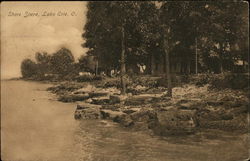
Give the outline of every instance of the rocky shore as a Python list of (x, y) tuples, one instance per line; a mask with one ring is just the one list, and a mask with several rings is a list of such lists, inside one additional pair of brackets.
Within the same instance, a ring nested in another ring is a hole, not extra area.
[(76, 102), (77, 104), (74, 119), (84, 120), (85, 119), (107, 119), (118, 123), (124, 127), (136, 130), (148, 130), (158, 135), (174, 135), (191, 134), (204, 129), (216, 129), (237, 132), (246, 133), (248, 130), (248, 109), (249, 102), (247, 93), (241, 90), (223, 89), (224, 90), (210, 89), (208, 84), (200, 87), (192, 84), (187, 84), (173, 88), (173, 97), (171, 98), (166, 97), (166, 87), (156, 87), (152, 88), (148, 86), (136, 85), (130, 88), (135, 92), (124, 95), (120, 95), (120, 90), (114, 86), (105, 87), (101, 88), (101, 87), (92, 83), (86, 83), (66, 82), (47, 89), (58, 95), (58, 100), (65, 102)]

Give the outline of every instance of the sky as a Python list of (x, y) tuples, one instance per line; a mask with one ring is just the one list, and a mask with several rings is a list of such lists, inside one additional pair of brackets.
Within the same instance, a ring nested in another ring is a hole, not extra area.
[(86, 21), (86, 14), (87, 10), (86, 6), (87, 2), (79, 2), (75, 1), (71, 2), (65, 2), (61, 1), (53, 2), (46, 1), (48, 2), (2, 2), (1, 5), (1, 79), (16, 77), (21, 76), (20, 67), (22, 60), (26, 58), (34, 59), (36, 52), (46, 52), (50, 54), (55, 52), (62, 47), (70, 49), (76, 60), (81, 55), (85, 54), (87, 50), (80, 45), (85, 42), (81, 36), (84, 31), (83, 28)]

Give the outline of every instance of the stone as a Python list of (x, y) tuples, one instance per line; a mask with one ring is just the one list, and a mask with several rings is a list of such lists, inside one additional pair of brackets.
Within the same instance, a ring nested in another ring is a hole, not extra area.
[(182, 103), (178, 106), (182, 109), (187, 109), (191, 108), (194, 104), (193, 102), (189, 102), (185, 103)]
[(77, 104), (77, 110), (85, 109), (90, 108), (99, 108), (99, 109), (103, 106), (97, 105), (86, 103), (80, 103), (82, 104)]
[(85, 102), (88, 103), (92, 103), (92, 99), (90, 98), (88, 99), (86, 99)]
[(123, 115), (119, 118), (118, 122), (122, 125), (126, 127), (132, 127), (133, 129), (142, 130), (149, 129), (153, 127), (156, 120), (156, 116), (154, 110), (150, 109), (140, 109), (138, 112), (137, 109), (133, 109), (137, 111), (130, 114)]
[(249, 128), (248, 126), (247, 115), (240, 115), (240, 116), (231, 120), (225, 120), (209, 121), (205, 119), (200, 119), (199, 122), (199, 127), (204, 128), (213, 129), (217, 129), (229, 131), (233, 131), (237, 130), (248, 133), (247, 132)]
[[(164, 99), (166, 99), (162, 97), (162, 94), (141, 94), (139, 95), (133, 95), (132, 97), (128, 97), (125, 101), (125, 105), (136, 105), (134, 106), (150, 103), (156, 103)], [(168, 100), (163, 100), (165, 101), (169, 100), (167, 99)]]
[(89, 96), (86, 92), (85, 94), (66, 94), (59, 96), (58, 100), (64, 102), (72, 102), (79, 101), (83, 101), (89, 98)]
[(210, 106), (219, 106), (223, 105), (224, 102), (220, 101), (207, 101), (207, 104)]
[(90, 98), (95, 97), (107, 96), (109, 93), (107, 92), (90, 92), (88, 93)]
[(129, 115), (124, 115), (122, 116), (121, 116), (119, 121), (116, 122), (119, 122), (122, 126), (126, 127), (130, 127), (134, 125), (134, 122)]
[(240, 106), (242, 107), (232, 108), (234, 109), (230, 110), (230, 113), (234, 115), (238, 115), (244, 113), (248, 113), (248, 106)]
[(109, 104), (109, 97), (105, 97), (107, 96), (103, 97), (92, 98), (92, 102), (90, 103), (100, 105)]
[(170, 111), (165, 111), (157, 112), (157, 122), (155, 127), (154, 128), (155, 133), (159, 134), (160, 135), (179, 134), (184, 134), (191, 133), (195, 131), (196, 124), (195, 115), (195, 110), (168, 110)]
[(112, 104), (121, 103), (121, 102), (126, 100), (127, 96), (125, 95), (110, 95), (109, 100), (110, 98), (110, 104)]
[(132, 97), (134, 95), (131, 93), (127, 93), (128, 98), (129, 97)]
[[(152, 129), (150, 128), (154, 127), (156, 120), (157, 122), (156, 112), (154, 110), (150, 109), (140, 109), (142, 110), (133, 113), (129, 115), (132, 120), (133, 120), (133, 125), (136, 125), (140, 124), (140, 125), (144, 124), (143, 127), (146, 127), (149, 129)], [(135, 128), (137, 128), (138, 129), (137, 125)], [(142, 128), (144, 129), (146, 128)]]
[(73, 92), (76, 94), (81, 94), (88, 93), (92, 92), (96, 90), (96, 89), (97, 88), (92, 85), (89, 84), (84, 87), (79, 89), (78, 89), (75, 91)]
[(120, 122), (118, 121), (122, 119), (120, 118), (124, 115), (126, 115), (126, 114), (120, 111), (116, 111), (104, 109), (103, 109), (99, 112), (101, 112), (101, 115), (103, 119), (110, 119), (114, 121), (115, 122)]
[(140, 111), (140, 108), (127, 108), (129, 109), (124, 109), (123, 112), (127, 114), (129, 114)]
[(160, 107), (160, 110), (165, 111), (174, 110), (172, 109), (177, 109), (177, 107), (175, 106), (166, 106), (164, 107)]
[(107, 109), (111, 110), (116, 111), (116, 110), (121, 108), (121, 105), (119, 104), (109, 105), (111, 104), (104, 104), (103, 106), (102, 104), (102, 109)]
[(74, 115), (75, 119), (99, 119), (101, 118), (100, 111), (100, 107), (101, 107), (100, 105), (96, 105), (85, 103), (83, 104), (79, 104), (78, 103), (77, 108)]
[(156, 119), (156, 114), (154, 110), (150, 109), (142, 109), (139, 111), (135, 112), (130, 115), (133, 120), (136, 121), (140, 121), (147, 122), (151, 120), (152, 119)]

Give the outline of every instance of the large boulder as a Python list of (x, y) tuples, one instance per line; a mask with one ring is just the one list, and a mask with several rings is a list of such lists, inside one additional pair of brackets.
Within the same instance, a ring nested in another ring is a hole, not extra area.
[(104, 109), (103, 109), (99, 112), (101, 112), (101, 115), (103, 119), (109, 119), (114, 121), (115, 122), (120, 122), (120, 121), (126, 114), (120, 111), (116, 111)]
[(131, 119), (130, 115), (124, 115), (119, 118), (121, 119), (116, 122), (119, 122), (122, 126), (127, 127), (132, 127), (130, 126), (134, 125), (134, 121)]
[(130, 114), (122, 116), (120, 120), (119, 121), (123, 126), (128, 127), (133, 127), (133, 129), (138, 130), (144, 130), (151, 129), (153, 127), (156, 120), (156, 114), (154, 110), (150, 109), (145, 109), (137, 110), (139, 109), (134, 109), (135, 111)]
[(133, 125), (134, 129), (142, 130), (146, 130), (151, 129), (154, 127), (157, 120), (157, 116), (155, 110), (154, 110), (150, 108), (144, 108), (139, 111), (132, 113), (130, 116), (133, 121)]
[(164, 111), (158, 111), (157, 114), (157, 122), (155, 127), (153, 128), (155, 133), (159, 134), (159, 135), (184, 134), (193, 133), (195, 130), (196, 125), (195, 114), (195, 110), (180, 110), (172, 109), (174, 110)]
[(83, 94), (75, 94), (69, 93), (71, 94), (64, 94), (59, 96), (58, 100), (64, 102), (72, 102), (79, 101), (83, 101), (89, 98), (89, 95), (87, 93)]
[(101, 117), (100, 110), (101, 106), (100, 105), (96, 105), (85, 103), (83, 104), (79, 104), (78, 103), (77, 108), (74, 115), (75, 119), (100, 119)]
[(233, 131), (238, 130), (243, 132), (247, 132), (249, 128), (248, 126), (249, 126), (247, 118), (247, 114), (242, 114), (235, 117), (233, 119), (229, 119), (225, 120), (226, 119), (220, 120), (215, 120), (211, 121), (206, 119), (200, 118), (199, 121), (199, 125), (201, 128), (216, 129), (224, 130), (229, 131)]
[(176, 103), (178, 107), (178, 108), (183, 109), (188, 109), (190, 110), (199, 109), (207, 105), (207, 104), (200, 99), (182, 99)]
[(161, 94), (143, 94), (139, 95), (135, 95), (131, 97), (128, 97), (125, 101), (125, 105), (132, 106), (130, 105), (135, 106), (145, 104), (156, 102), (157, 102), (163, 99)]
[(127, 96), (125, 95), (110, 95), (109, 99), (110, 99), (109, 103), (112, 104), (120, 103), (126, 100), (127, 98)]

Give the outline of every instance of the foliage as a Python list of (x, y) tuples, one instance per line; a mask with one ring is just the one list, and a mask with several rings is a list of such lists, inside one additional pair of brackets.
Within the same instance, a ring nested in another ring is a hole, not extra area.
[(38, 73), (38, 75), (42, 76), (46, 74), (47, 72), (47, 74), (50, 73), (51, 63), (51, 55), (49, 55), (49, 54), (45, 52), (43, 53), (38, 52), (35, 54), (35, 58), (37, 63)]
[(101, 63), (106, 68), (119, 69), (119, 64), (121, 49), (121, 33), (120, 27), (124, 23), (125, 34), (126, 64), (130, 66), (137, 64), (145, 65), (149, 68), (151, 56), (155, 56), (156, 61), (161, 60), (164, 52), (163, 37), (163, 29), (167, 29), (169, 33), (167, 34), (168, 44), (168, 49), (170, 53), (170, 57), (180, 57), (186, 61), (188, 60), (195, 61), (195, 46), (197, 45), (199, 55), (198, 60), (199, 67), (201, 72), (207, 71), (220, 72), (227, 70), (232, 71), (234, 65), (237, 60), (241, 60), (248, 61), (248, 42), (247, 38), (248, 28), (248, 7), (247, 3), (241, 2), (216, 2), (204, 1), (198, 2), (186, 1), (180, 2), (172, 1), (156, 2), (145, 1), (141, 2), (88, 2), (87, 22), (84, 28), (85, 32), (82, 37), (87, 41), (82, 46), (89, 48), (88, 55), (94, 55)]
[(79, 64), (77, 64), (81, 72), (82, 71), (94, 73), (95, 71), (96, 61), (95, 61), (93, 56), (86, 55), (88, 56), (83, 55), (79, 58), (78, 63)]
[(55, 53), (51, 55), (47, 54), (46, 52), (42, 53), (38, 52), (35, 55), (36, 62), (31, 61), (33, 60), (27, 59), (23, 60), (21, 67), (22, 76), (25, 78), (29, 78), (32, 77), (33, 79), (40, 80), (50, 80), (59, 79), (64, 77), (64, 79), (69, 80), (77, 75), (78, 75), (78, 70), (79, 72), (78, 66), (75, 62), (74, 64), (74, 58), (70, 50), (69, 50), (65, 48), (62, 48)]
[(24, 59), (21, 64), (21, 71), (23, 78), (29, 78), (36, 75), (37, 73), (37, 68), (36, 63), (29, 59)]
[(57, 52), (52, 55), (51, 60), (51, 64), (53, 73), (61, 75), (65, 75), (68, 74), (74, 70), (72, 70), (73, 68), (74, 58), (70, 50), (69, 50), (65, 48), (61, 48), (61, 49), (57, 51)]

